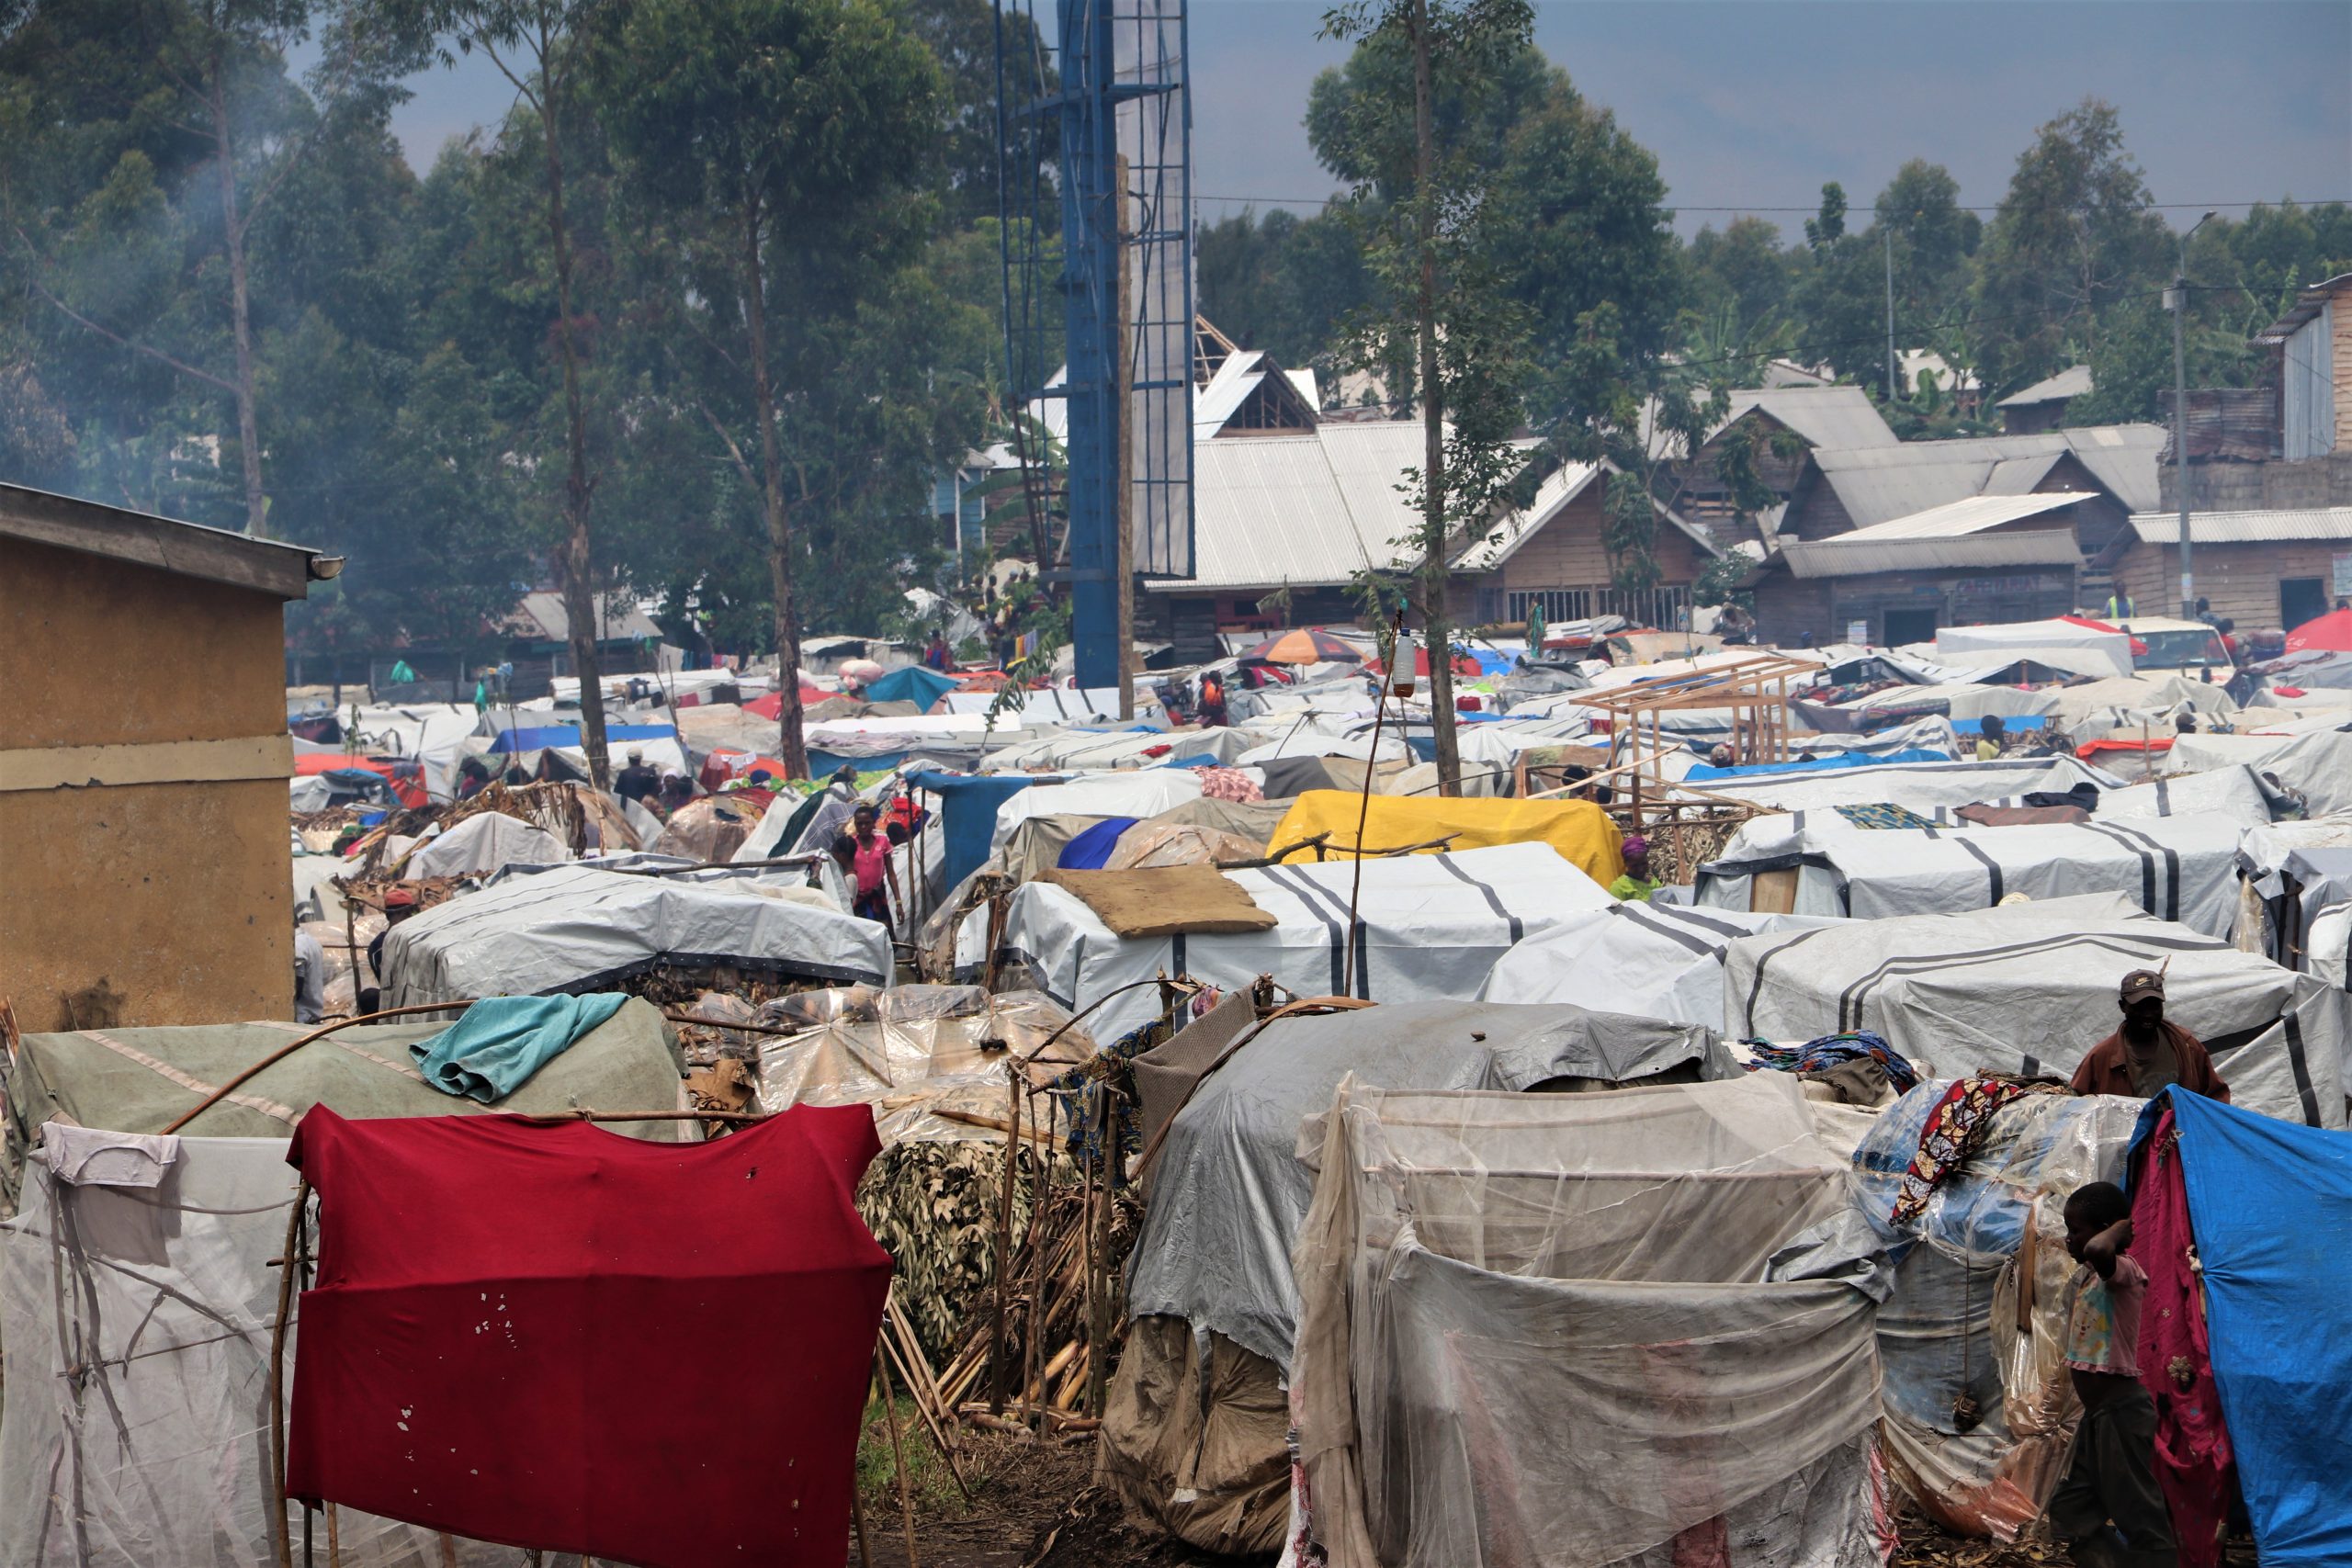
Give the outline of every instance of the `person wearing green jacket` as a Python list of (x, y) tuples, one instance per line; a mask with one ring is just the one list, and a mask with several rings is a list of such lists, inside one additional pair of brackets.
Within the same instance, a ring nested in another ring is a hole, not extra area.
[(1607, 890), (1611, 897), (1622, 901), (1647, 901), (1659, 885), (1649, 874), (1646, 840), (1637, 835), (1624, 839), (1622, 851), (1626, 871), (1611, 882)]

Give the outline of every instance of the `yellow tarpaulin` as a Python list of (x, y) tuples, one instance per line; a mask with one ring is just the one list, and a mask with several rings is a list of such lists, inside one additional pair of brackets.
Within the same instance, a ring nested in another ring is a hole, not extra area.
[[(1363, 829), (1363, 848), (1374, 854), (1453, 836), (1444, 848), (1454, 851), (1512, 843), (1544, 842), (1605, 888), (1624, 872), (1620, 831), (1603, 810), (1589, 801), (1373, 795)], [(1361, 797), (1351, 792), (1308, 791), (1297, 796), (1269, 842), (1277, 851), (1318, 834), (1328, 834), (1326, 858), (1344, 858), (1355, 852)], [(1284, 854), (1287, 862), (1313, 861), (1316, 852), (1309, 847)]]

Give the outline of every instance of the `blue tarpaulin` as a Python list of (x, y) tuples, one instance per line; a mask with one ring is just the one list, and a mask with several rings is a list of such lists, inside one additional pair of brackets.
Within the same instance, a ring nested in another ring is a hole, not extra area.
[(957, 682), (945, 675), (919, 665), (893, 670), (864, 687), (863, 696), (870, 702), (907, 701), (917, 705), (919, 712), (928, 713), (942, 694), (957, 687)]
[(1060, 775), (968, 775), (922, 771), (910, 776), (914, 785), (941, 795), (944, 841), (944, 874), (950, 888), (979, 867), (991, 850), (998, 808), (1012, 795), (1032, 784), (1061, 782)]
[[(2344, 1288), (2352, 1250), (2352, 1134), (2275, 1120), (2177, 1089), (2170, 1091), (2192, 1224), (2207, 1292), (2211, 1355), (2244, 1495), (2264, 1567), (2352, 1563), (2352, 1296)], [(2163, 1102), (2152, 1102), (2140, 1126), (2146, 1136)]]
[(1768, 775), (1878, 765), (1883, 763), (1950, 762), (1953, 759), (1943, 751), (1914, 748), (1881, 754), (1842, 752), (1811, 759), (1775, 763), (1722, 767), (1703, 764), (1694, 767), (1684, 777), (1690, 781)]
[(1080, 832), (1067, 844), (1057, 859), (1057, 869), (1086, 870), (1102, 869), (1117, 845), (1122, 835), (1139, 819), (1129, 817), (1112, 817), (1095, 823)]
[[(491, 750), (514, 754), (553, 748), (560, 749), (578, 748), (582, 744), (577, 726), (552, 726), (501, 730), (493, 739)], [(629, 741), (674, 740), (678, 738), (673, 727), (666, 725), (651, 726), (608, 726), (605, 732), (608, 745)]]

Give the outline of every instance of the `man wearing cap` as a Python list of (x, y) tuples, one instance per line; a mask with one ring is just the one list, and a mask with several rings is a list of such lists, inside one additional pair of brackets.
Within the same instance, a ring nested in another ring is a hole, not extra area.
[(658, 794), (660, 787), (659, 773), (645, 761), (642, 749), (631, 748), (627, 754), (627, 765), (614, 776), (614, 793), (626, 801), (642, 802)]
[(2119, 1003), (2124, 1016), (2120, 1028), (2091, 1048), (2073, 1075), (2070, 1087), (2075, 1094), (2109, 1094), (2147, 1099), (2175, 1085), (2213, 1099), (2229, 1101), (2229, 1088), (2216, 1073), (2207, 1051), (2193, 1034), (2165, 1019), (2165, 976), (2158, 970), (2143, 968), (2126, 974), (2120, 987)]
[(1608, 889), (1609, 895), (1622, 901), (1647, 901), (1658, 885), (1648, 874), (1646, 840), (1638, 836), (1632, 836), (1623, 840), (1622, 852), (1626, 872), (1612, 881)]

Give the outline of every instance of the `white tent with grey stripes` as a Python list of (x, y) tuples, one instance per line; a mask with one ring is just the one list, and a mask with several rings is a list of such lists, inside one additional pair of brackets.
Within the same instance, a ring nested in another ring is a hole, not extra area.
[(2215, 939), (2231, 935), (2237, 911), (2236, 857), (2243, 824), (2221, 815), (2094, 820), (2088, 824), (1894, 829), (1860, 828), (1833, 811), (1754, 818), (1736, 833), (1721, 856), (1697, 873), (1694, 902), (1702, 907), (1747, 909), (1758, 874), (1795, 870), (1794, 913), (1870, 919), (1986, 908), (2014, 894), (2042, 900), (2109, 891), (2124, 893), (2145, 915), (2179, 922)]
[(2237, 1105), (2267, 1114), (2332, 1128), (2346, 1125), (2346, 1050), (2352, 1029), (2352, 996), (2177, 923), (2149, 918), (2132, 899), (2111, 893), (1944, 915), (1845, 922), (1808, 931), (1770, 933), (1733, 940), (1725, 956), (1726, 1032), (1794, 1042), (1856, 1028), (1878, 1032), (1926, 1075), (1951, 1077), (1977, 1071), (2070, 1076), (2084, 1055), (2119, 1025), (2118, 986), (2131, 969), (2162, 966), (2167, 976), (2167, 1017), (2205, 1042)]
[(1928, 816), (1937, 808), (2000, 800), (2012, 803), (2029, 793), (2063, 794), (2086, 783), (2101, 790), (2120, 787), (2124, 781), (2070, 756), (2008, 757), (1989, 761), (1894, 762), (1707, 780), (1689, 786), (1781, 810), (1825, 808), (1844, 804), (1892, 803)]
[[(1374, 1001), (1456, 1000), (1475, 997), (1496, 960), (1518, 942), (1577, 915), (1614, 903), (1592, 879), (1544, 844), (1513, 844), (1363, 862), (1351, 963), (1347, 950), (1352, 861), (1272, 866), (1227, 873), (1279, 924), (1266, 931), (1121, 939), (1075, 895), (1050, 882), (1025, 883), (1009, 899), (995, 958), (999, 966), (1025, 965), (1033, 985), (1069, 1008), (1086, 1007), (1128, 983), (1182, 973), (1227, 990), (1246, 988), (1262, 973), (1301, 997), (1339, 994), (1345, 973), (1352, 994)], [(1137, 987), (1106, 1000), (1088, 1025), (1098, 1040), (1114, 1040), (1159, 1013), (1159, 997), (1148, 987)], [(976, 981), (987, 967), (990, 911), (981, 907), (967, 917), (956, 936), (957, 978)]]
[(1489, 972), (1480, 1000), (1507, 1003), (1590, 1003), (1604, 998), (1611, 1012), (1719, 1028), (1724, 1020), (1724, 954), (1734, 938), (1762, 933), (1804, 931), (1838, 922), (1831, 919), (1630, 901), (1574, 916), (1509, 950)]

